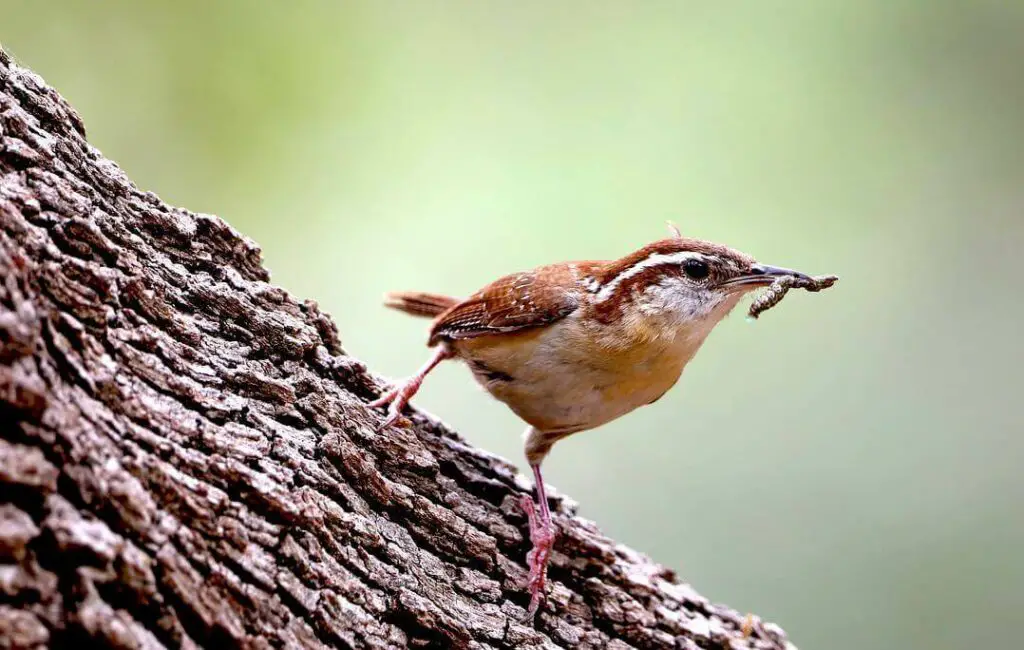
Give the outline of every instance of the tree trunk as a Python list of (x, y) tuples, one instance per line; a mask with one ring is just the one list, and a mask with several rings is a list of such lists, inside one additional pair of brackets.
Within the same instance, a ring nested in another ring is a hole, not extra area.
[(555, 647), (790, 649), (780, 628), (707, 601), (666, 569), (602, 536), (592, 524), (574, 517), (565, 501), (554, 505), (559, 534), (550, 572), (549, 597), (533, 627), (524, 624), (526, 523), (516, 501), (531, 485), (507, 462), (471, 447), (454, 432), (422, 413), (414, 413), (412, 429), (375, 431), (382, 415), (363, 406), (382, 386), (361, 364), (343, 352), (334, 323), (311, 301), (301, 302), (270, 283), (258, 247), (219, 219), (169, 206), (133, 185), (120, 169), (87, 143), (80, 117), (54, 90), (0, 53), (0, 647), (185, 647), (488, 648)]

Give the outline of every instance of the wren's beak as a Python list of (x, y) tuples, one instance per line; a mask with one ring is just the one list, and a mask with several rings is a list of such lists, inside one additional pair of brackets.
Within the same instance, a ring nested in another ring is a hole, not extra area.
[(750, 267), (747, 273), (725, 281), (721, 286), (734, 287), (742, 287), (763, 286), (772, 284), (777, 278), (789, 276), (809, 280), (810, 276), (800, 272), (785, 268), (762, 264), (755, 264)]

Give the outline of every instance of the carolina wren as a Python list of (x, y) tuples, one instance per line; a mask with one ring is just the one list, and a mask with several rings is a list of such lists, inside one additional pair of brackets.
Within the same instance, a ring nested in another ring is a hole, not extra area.
[(427, 345), (438, 350), (416, 374), (370, 403), (371, 407), (389, 406), (383, 427), (393, 425), (428, 373), (444, 359), (463, 359), (479, 383), (529, 425), (525, 434), (525, 453), (536, 482), (536, 508), (529, 497), (523, 497), (533, 547), (528, 556), (531, 600), (528, 613), (531, 619), (542, 601), (554, 533), (540, 465), (555, 443), (571, 434), (598, 427), (658, 399), (673, 386), (712, 330), (750, 290), (771, 284), (779, 277), (811, 278), (792, 270), (760, 264), (743, 252), (702, 240), (684, 238), (673, 228), (673, 237), (650, 244), (616, 261), (585, 261), (557, 263), (502, 277), (465, 299), (415, 292), (387, 294), (385, 305), (410, 314), (434, 318)]

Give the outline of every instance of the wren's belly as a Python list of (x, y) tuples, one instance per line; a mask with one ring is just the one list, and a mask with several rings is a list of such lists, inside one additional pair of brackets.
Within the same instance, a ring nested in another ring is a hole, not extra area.
[(597, 427), (656, 400), (676, 383), (690, 354), (662, 342), (631, 346), (619, 351), (602, 348), (601, 354), (594, 354), (592, 346), (571, 336), (567, 342), (565, 332), (550, 328), (490, 340), (472, 339), (458, 342), (456, 348), (481, 384), (497, 399), (507, 404), (520, 418), (541, 431), (569, 433)]

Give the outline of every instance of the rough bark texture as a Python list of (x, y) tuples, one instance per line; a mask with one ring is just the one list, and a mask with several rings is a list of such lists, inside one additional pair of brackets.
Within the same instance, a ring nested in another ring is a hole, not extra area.
[(553, 560), (549, 600), (533, 628), (519, 622), (525, 612), (525, 520), (516, 501), (530, 486), (508, 462), (470, 447), (454, 433), (420, 412), (410, 430), (375, 431), (382, 416), (363, 407), (381, 385), (360, 363), (343, 353), (335, 326), (311, 301), (300, 302), (268, 282), (258, 247), (217, 218), (171, 207), (133, 186), (120, 169), (87, 144), (81, 119), (59, 95), (0, 51), (0, 647), (335, 647), (430, 647), (789, 648), (782, 630), (707, 601), (666, 569), (602, 536), (592, 524), (574, 517), (564, 499), (554, 504), (560, 533)]

